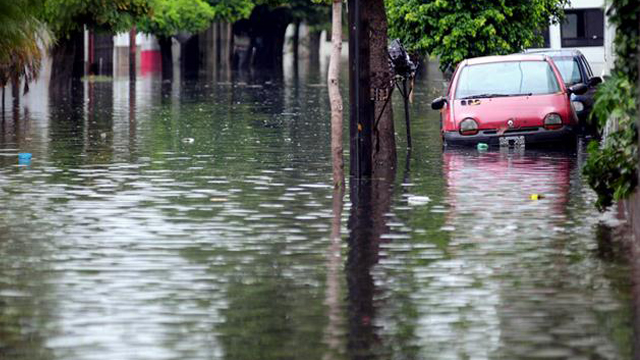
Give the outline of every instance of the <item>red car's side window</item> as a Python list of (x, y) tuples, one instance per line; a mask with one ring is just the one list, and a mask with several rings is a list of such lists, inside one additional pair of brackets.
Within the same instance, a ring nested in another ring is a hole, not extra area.
[(448, 85), (446, 93), (449, 98), (449, 99), (453, 99), (454, 97), (452, 93), (451, 92), (453, 85), (454, 81), (455, 81), (458, 74), (460, 70), (461, 66), (459, 63), (452, 75)]

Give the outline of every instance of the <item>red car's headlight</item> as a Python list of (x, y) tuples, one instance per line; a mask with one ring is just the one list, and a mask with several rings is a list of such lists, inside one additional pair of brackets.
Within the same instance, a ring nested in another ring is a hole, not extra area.
[(461, 135), (474, 135), (478, 133), (478, 125), (476, 121), (474, 119), (470, 118), (466, 118), (460, 123), (459, 130)]
[(559, 114), (554, 113), (550, 113), (545, 117), (544, 122), (544, 128), (548, 130), (553, 130), (561, 128), (563, 124), (562, 123), (562, 119)]

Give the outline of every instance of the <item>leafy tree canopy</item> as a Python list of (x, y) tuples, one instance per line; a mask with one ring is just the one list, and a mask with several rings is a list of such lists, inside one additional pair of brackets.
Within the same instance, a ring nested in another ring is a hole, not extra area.
[(292, 17), (293, 21), (299, 21), (307, 23), (311, 27), (321, 27), (323, 30), (330, 21), (330, 5), (332, 0), (255, 0), (256, 5), (266, 5), (273, 9), (274, 8), (283, 7), (288, 8)]
[(37, 0), (0, 0), (0, 31), (0, 63), (9, 60), (11, 54), (22, 47), (29, 46), (41, 25), (35, 17), (41, 9)]
[(290, 0), (287, 5), (291, 8), (293, 18), (296, 21), (305, 21), (309, 26), (314, 27), (326, 25), (329, 23), (330, 19), (330, 12), (329, 14), (330, 7), (312, 0)]
[(228, 21), (232, 22), (249, 16), (255, 4), (250, 0), (150, 0), (152, 11), (152, 16), (142, 19), (138, 24), (141, 31), (163, 37), (170, 37), (184, 31), (194, 33), (204, 30), (214, 21)]
[(566, 0), (393, 0), (386, 0), (390, 37), (399, 38), (410, 52), (440, 56), (440, 66), (442, 70), (455, 66), (465, 58), (481, 56), (513, 53), (538, 44), (542, 40), (537, 30), (543, 28), (553, 21), (557, 21), (562, 15), (564, 6), (570, 2)]
[(128, 30), (135, 22), (139, 18), (150, 14), (149, 0), (45, 0), (44, 6), (43, 17), (45, 21), (56, 36), (60, 37), (69, 36), (69, 34), (82, 30), (85, 25), (93, 29), (100, 31), (111, 31), (115, 32)]
[(21, 78), (25, 80), (25, 92), (27, 91), (29, 82), (35, 80), (39, 74), (43, 51), (42, 47), (48, 46), (49, 34), (43, 25), (36, 17), (42, 10), (42, 2), (37, 0), (0, 0), (0, 48), (0, 87), (4, 87), (10, 79), (17, 80)]
[(7, 55), (6, 53), (15, 47), (19, 45), (36, 27), (36, 20), (34, 16), (38, 10), (37, 2), (32, 0), (0, 0), (0, 27), (0, 56)]
[(254, 7), (256, 2), (251, 0), (208, 0), (208, 2), (214, 9), (216, 13), (216, 20), (221, 20), (230, 22), (234, 22), (241, 19), (249, 17)]

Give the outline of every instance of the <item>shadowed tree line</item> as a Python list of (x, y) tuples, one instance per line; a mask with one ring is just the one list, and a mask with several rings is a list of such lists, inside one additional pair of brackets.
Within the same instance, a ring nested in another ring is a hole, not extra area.
[[(289, 24), (295, 24), (294, 47), (299, 44), (298, 30), (303, 22), (310, 26), (314, 46), (319, 47), (320, 32), (329, 21), (329, 10), (327, 6), (314, 3), (310, 0), (141, 0), (78, 0), (74, 1), (58, 0), (0, 0), (0, 86), (4, 88), (10, 82), (18, 83), (22, 78), (28, 83), (37, 78), (43, 53), (42, 49), (49, 47), (47, 40), (50, 36), (53, 40), (49, 50), (53, 61), (51, 83), (59, 87), (67, 87), (87, 73), (84, 56), (86, 51), (85, 46), (85, 30), (90, 31), (90, 36), (103, 34), (108, 36), (127, 31), (135, 26), (138, 31), (156, 36), (160, 45), (164, 79), (172, 79), (172, 39), (178, 40), (187, 56), (183, 56), (188, 69), (199, 68), (201, 57), (198, 53), (198, 34), (207, 29), (215, 22), (231, 23), (235, 32), (247, 37), (249, 46), (250, 67), (276, 69), (281, 66), (285, 32)], [(312, 51), (312, 56), (317, 55), (317, 51)]]
[(106, 2), (99, 0), (81, 0), (72, 2), (60, 0), (45, 0), (36, 11), (52, 31), (57, 40), (52, 50), (53, 64), (52, 83), (65, 84), (74, 79), (79, 79), (85, 74), (84, 55), (84, 29), (99, 34), (111, 34), (128, 30), (135, 25), (138, 31), (156, 36), (160, 47), (164, 79), (172, 79), (172, 40), (176, 39), (181, 43), (187, 70), (197, 72), (200, 60), (198, 45), (198, 34), (207, 29), (215, 22), (233, 23), (234, 32), (244, 34), (249, 39), (250, 65), (257, 68), (276, 69), (281, 66), (285, 32), (289, 24), (305, 22), (314, 26), (328, 22), (328, 7), (305, 0), (286, 1), (278, 0), (119, 0)]
[[(165, 78), (171, 78), (172, 60), (171, 47), (172, 39), (179, 40), (185, 53), (182, 60), (188, 63), (187, 69), (200, 67), (199, 45), (193, 39), (216, 22), (231, 23), (233, 35), (230, 46), (235, 49), (242, 48), (236, 54), (236, 66), (275, 70), (281, 69), (283, 48), (285, 44), (284, 34), (288, 25), (293, 24), (295, 30), (293, 36), (294, 62), (297, 58), (297, 47), (300, 43), (299, 30), (302, 23), (309, 25), (310, 61), (317, 63), (321, 30), (328, 30), (330, 8), (328, 1), (316, 0), (94, 0), (0, 0), (1, 31), (7, 34), (0, 43), (3, 54), (17, 54), (14, 40), (12, 48), (4, 39), (16, 39), (16, 34), (22, 33), (34, 43), (35, 28), (44, 23), (55, 40), (51, 50), (53, 59), (52, 82), (65, 86), (74, 79), (80, 79), (87, 71), (84, 62), (85, 30), (98, 34), (111, 34), (127, 31), (135, 26), (137, 31), (155, 35), (160, 45)], [(437, 55), (443, 60), (443, 66), (454, 65), (463, 57), (515, 51), (532, 44), (536, 39), (536, 30), (557, 18), (566, 0), (536, 0), (532, 6), (528, 0), (504, 2), (487, 0), (472, 6), (461, 6), (464, 2), (459, 1), (448, 7), (438, 1), (420, 0), (402, 1), (387, 0), (371, 2), (365, 10), (381, 14), (372, 17), (372, 41), (381, 44), (374, 47), (374, 54), (386, 46), (386, 13), (389, 17), (390, 33), (399, 38), (418, 56)], [(372, 56), (374, 77), (381, 72)], [(20, 66), (20, 69), (39, 69), (36, 62), (31, 66)], [(19, 76), (27, 79), (38, 73), (30, 72)], [(28, 52), (29, 47), (23, 42), (18, 47)], [(28, 59), (39, 59), (37, 55), (26, 54)], [(386, 58), (381, 56), (381, 64), (385, 67)]]

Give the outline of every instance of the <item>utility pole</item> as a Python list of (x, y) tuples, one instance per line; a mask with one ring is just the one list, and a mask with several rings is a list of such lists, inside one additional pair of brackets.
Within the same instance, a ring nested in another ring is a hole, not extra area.
[(137, 51), (136, 46), (136, 28), (135, 26), (130, 30), (129, 37), (129, 73), (130, 81), (135, 81), (136, 77), (136, 55)]
[(370, 65), (369, 22), (365, 12), (366, 0), (348, 0), (349, 30), (349, 82), (350, 114), (350, 174), (357, 179), (371, 178), (372, 172), (372, 141), (374, 114), (374, 105), (370, 91)]
[[(88, 55), (86, 67), (85, 75), (99, 75), (93, 71), (98, 69), (93, 69), (95, 60), (95, 35), (93, 30), (88, 30)], [(76, 50), (76, 53), (79, 53), (81, 51)]]

